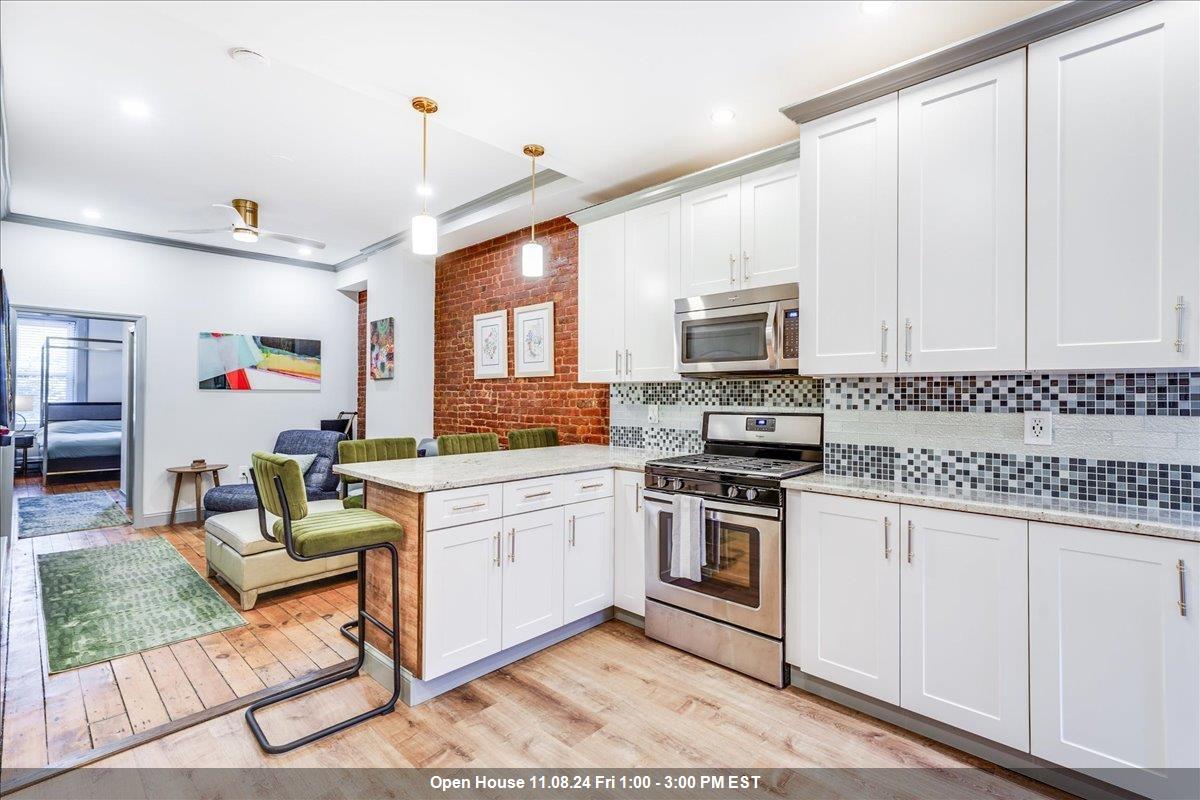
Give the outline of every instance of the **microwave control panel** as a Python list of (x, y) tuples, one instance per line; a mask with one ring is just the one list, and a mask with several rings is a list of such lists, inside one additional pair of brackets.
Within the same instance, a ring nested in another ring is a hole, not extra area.
[(783, 359), (797, 359), (799, 355), (798, 351), (799, 343), (799, 309), (795, 307), (783, 308), (782, 343)]

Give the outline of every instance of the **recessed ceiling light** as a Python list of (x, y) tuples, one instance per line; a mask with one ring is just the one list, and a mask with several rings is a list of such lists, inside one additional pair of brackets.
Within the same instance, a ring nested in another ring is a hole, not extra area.
[(275, 159), (290, 163), (294, 162), (294, 158), (285, 154), (281, 153), (274, 153), (270, 156)]
[(120, 106), (121, 110), (129, 117), (137, 119), (143, 119), (148, 118), (151, 114), (150, 108), (144, 101), (134, 98), (126, 98), (121, 101)]
[(860, 4), (860, 11), (864, 14), (876, 14), (888, 10), (894, 4), (892, 0), (863, 0)]
[(734, 119), (736, 115), (733, 109), (726, 107), (719, 107), (710, 114), (710, 119), (714, 125), (726, 125), (731, 123)]
[(269, 59), (261, 53), (245, 47), (234, 47), (227, 51), (229, 57), (240, 64), (250, 67), (269, 67), (270, 63)]
[(298, 248), (299, 255), (309, 257), (312, 253), (311, 248), (302, 246)]
[(82, 209), (82, 214), (86, 219), (93, 220), (98, 220), (102, 218), (101, 212), (91, 207)]

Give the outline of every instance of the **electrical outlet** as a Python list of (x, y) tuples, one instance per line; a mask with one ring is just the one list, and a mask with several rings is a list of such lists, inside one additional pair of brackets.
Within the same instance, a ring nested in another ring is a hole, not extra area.
[(647, 408), (648, 420), (649, 424), (656, 425), (660, 423), (659, 405), (655, 404), (650, 404)]
[(1048, 411), (1030, 411), (1024, 413), (1025, 435), (1024, 439), (1026, 444), (1041, 445), (1050, 445), (1053, 441), (1052, 414)]
[(249, 482), (250, 479), (249, 474), (250, 469), (248, 465), (242, 465), (237, 468), (238, 475), (243, 482)]

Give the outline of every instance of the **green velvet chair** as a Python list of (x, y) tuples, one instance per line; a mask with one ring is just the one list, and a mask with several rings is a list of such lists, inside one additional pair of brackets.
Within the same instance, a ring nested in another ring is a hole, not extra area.
[[(340, 464), (348, 464), (379, 461), (417, 458), (417, 441), (410, 437), (351, 440), (344, 440), (338, 443), (338, 456)], [(359, 479), (341, 476), (341, 493), (344, 508), (364, 508), (364, 494), (349, 495), (350, 485), (360, 483)]]
[(507, 438), (509, 450), (513, 450), (533, 448), (554, 447), (559, 445), (557, 429), (552, 427), (543, 427), (510, 431)]
[(472, 433), (464, 434), (441, 435), (437, 439), (438, 456), (499, 451), (499, 436), (494, 433)]
[[(357, 619), (343, 627), (343, 633), (357, 643), (357, 658), (353, 665), (330, 675), (311, 679), (284, 691), (273, 694), (252, 704), (246, 711), (246, 719), (261, 748), (266, 752), (274, 754), (286, 752), (393, 710), (401, 696), (402, 682), (400, 669), (394, 670), (394, 688), (390, 699), (382, 705), (284, 744), (274, 745), (269, 742), (255, 717), (255, 712), (274, 704), (358, 675), (365, 662), (364, 636), (351, 637), (344, 628), (354, 624), (361, 634), (368, 622), (376, 626), (391, 639), (393, 664), (401, 664), (400, 639), (398, 553), (394, 542), (403, 536), (403, 528), (389, 517), (364, 509), (343, 509), (310, 514), (302, 475), (296, 460), (271, 453), (255, 452), (252, 456), (251, 479), (258, 502), (260, 533), (268, 542), (283, 543), (288, 556), (299, 562), (350, 553), (357, 553)], [(365, 610), (366, 553), (374, 548), (384, 550), (390, 557), (392, 614), (390, 629)], [(266, 518), (267, 510), (279, 518), (268, 531)]]

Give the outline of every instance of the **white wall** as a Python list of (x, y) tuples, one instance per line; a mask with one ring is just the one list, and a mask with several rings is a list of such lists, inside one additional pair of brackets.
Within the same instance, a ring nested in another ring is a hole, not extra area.
[[(0, 223), (3, 263), (11, 301), (16, 305), (145, 317), (146, 354), (143, 459), (139, 462), (143, 514), (154, 516), (169, 511), (172, 490), (165, 468), (200, 458), (232, 465), (222, 476), (228, 482), (236, 481), (236, 466), (247, 463), (252, 450), (270, 450), (279, 431), (290, 428), (317, 428), (318, 420), (355, 405), (357, 304), (336, 290), (336, 277), (328, 272), (11, 223)], [(320, 392), (201, 392), (197, 387), (197, 334), (203, 330), (321, 339), (324, 376)], [(183, 492), (180, 503), (190, 505), (189, 493)]]
[[(118, 402), (122, 400), (123, 390), (123, 350), (90, 350), (87, 354), (87, 402)], [(126, 332), (130, 323), (117, 320), (92, 319), (88, 321), (88, 337), (94, 339), (109, 339), (123, 342), (126, 338)]]

